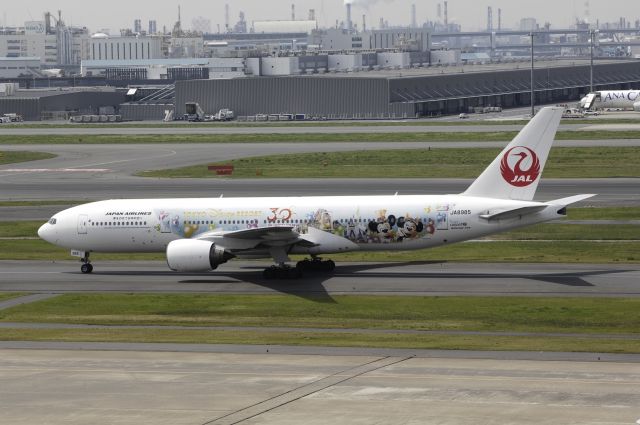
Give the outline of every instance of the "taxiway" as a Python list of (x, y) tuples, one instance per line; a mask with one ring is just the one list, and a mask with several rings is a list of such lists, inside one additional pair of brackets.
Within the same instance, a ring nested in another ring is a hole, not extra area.
[(16, 261), (1, 261), (0, 291), (40, 293), (95, 292), (115, 292), (138, 293), (146, 292), (179, 293), (289, 294), (305, 297), (327, 297), (340, 294), (422, 295), (521, 296), (595, 296), (640, 297), (640, 266), (636, 264), (629, 265), (472, 263), (422, 262), (394, 263), (339, 263), (332, 275), (320, 272), (306, 274), (304, 280), (296, 281), (264, 280), (261, 272), (270, 262), (233, 260), (210, 273), (176, 273), (169, 270), (164, 262), (102, 262), (94, 261), (94, 273), (87, 275), (80, 274), (78, 262)]

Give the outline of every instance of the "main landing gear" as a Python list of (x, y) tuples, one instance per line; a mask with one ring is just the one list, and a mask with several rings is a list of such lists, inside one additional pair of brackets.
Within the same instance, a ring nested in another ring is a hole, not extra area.
[(283, 263), (278, 265), (273, 265), (267, 268), (263, 272), (263, 277), (268, 280), (273, 279), (297, 279), (302, 277), (302, 270), (296, 266), (297, 267), (292, 267)]
[(312, 257), (312, 259), (305, 259), (298, 262), (294, 268), (284, 263), (282, 263), (268, 267), (263, 272), (263, 277), (266, 279), (298, 279), (303, 276), (303, 272), (310, 271), (322, 271), (329, 272), (335, 270), (335, 263), (331, 260), (323, 260), (318, 257)]
[(80, 269), (83, 274), (88, 274), (92, 272), (93, 271), (93, 267), (89, 259), (89, 252), (85, 252), (84, 256), (81, 259), (82, 264)]
[(328, 271), (333, 271), (335, 268), (335, 264), (333, 260), (322, 260), (322, 258), (316, 257), (312, 257), (312, 259), (306, 259), (302, 260), (297, 263), (296, 267), (305, 270)]

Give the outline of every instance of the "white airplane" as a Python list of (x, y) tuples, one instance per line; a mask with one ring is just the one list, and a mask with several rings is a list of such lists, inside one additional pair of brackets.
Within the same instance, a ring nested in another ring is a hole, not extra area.
[[(545, 202), (532, 201), (559, 123), (563, 108), (547, 107), (538, 113), (464, 193), (448, 195), (285, 197), (171, 199), (110, 200), (79, 205), (56, 214), (37, 231), (41, 238), (55, 245), (72, 249), (72, 254), (81, 258), (83, 273), (91, 273), (93, 267), (89, 261), (90, 252), (165, 252), (169, 269), (180, 272), (208, 272), (234, 257), (245, 258), (272, 258), (276, 264), (264, 270), (264, 278), (300, 277), (304, 268), (332, 270), (335, 266), (332, 260), (322, 260), (319, 255), (355, 251), (408, 250), (434, 247), (472, 239), (524, 226), (556, 219), (566, 215), (566, 206), (595, 195), (581, 195)], [(304, 254), (312, 257), (299, 262), (295, 267), (287, 265), (289, 254)]]
[(580, 107), (585, 110), (594, 109), (618, 109), (633, 110), (640, 113), (640, 90), (613, 90), (611, 91), (598, 91), (585, 95), (580, 101)]

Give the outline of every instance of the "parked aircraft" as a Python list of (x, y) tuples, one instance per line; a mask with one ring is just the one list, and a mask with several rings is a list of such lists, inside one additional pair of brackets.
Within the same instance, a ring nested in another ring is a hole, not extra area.
[[(264, 270), (264, 278), (300, 277), (304, 269), (334, 269), (334, 261), (321, 259), (322, 255), (345, 252), (409, 250), (443, 246), (566, 216), (566, 206), (593, 196), (589, 194), (542, 202), (533, 201), (562, 113), (562, 108), (546, 107), (539, 112), (502, 151), (476, 180), (462, 194), (434, 195), (258, 197), (227, 198), (107, 200), (80, 205), (56, 214), (37, 231), (41, 238), (55, 245), (72, 249), (72, 254), (81, 258), (83, 273), (91, 273), (93, 267), (89, 259), (91, 252), (165, 252), (169, 269), (180, 272), (207, 272), (234, 258), (272, 258), (276, 264)], [(303, 254), (311, 257), (292, 266), (288, 265), (290, 254)]]
[(585, 110), (594, 109), (618, 109), (633, 110), (640, 113), (640, 90), (612, 90), (610, 91), (598, 91), (588, 94), (580, 100), (580, 107)]

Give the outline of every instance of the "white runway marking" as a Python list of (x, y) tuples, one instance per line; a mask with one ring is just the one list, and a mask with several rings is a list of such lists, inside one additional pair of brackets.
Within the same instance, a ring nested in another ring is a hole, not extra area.
[(13, 169), (5, 169), (1, 172), (24, 173), (48, 173), (57, 172), (70, 173), (79, 172), (94, 173), (111, 172), (111, 169), (101, 168), (86, 169), (78, 168), (53, 168), (31, 169), (26, 169), (17, 168)]

